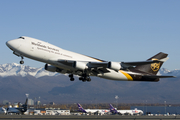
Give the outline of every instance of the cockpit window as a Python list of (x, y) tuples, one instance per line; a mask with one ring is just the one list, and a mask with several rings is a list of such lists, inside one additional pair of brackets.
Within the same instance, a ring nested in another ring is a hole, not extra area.
[(18, 38), (25, 39), (24, 37), (20, 37)]

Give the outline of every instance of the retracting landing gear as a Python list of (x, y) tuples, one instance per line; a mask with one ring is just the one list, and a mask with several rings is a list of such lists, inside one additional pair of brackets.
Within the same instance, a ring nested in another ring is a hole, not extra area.
[(21, 58), (20, 64), (24, 64), (23, 58), (24, 59), (22, 55)]
[(92, 79), (88, 76), (86, 75), (88, 74), (82, 74), (82, 77), (79, 77), (79, 80), (82, 80), (82, 82), (88, 81), (89, 83), (91, 80)]
[(69, 77), (70, 77), (70, 81), (74, 81), (74, 79), (73, 74), (70, 74)]
[[(84, 72), (80, 78), (79, 76), (79, 80), (83, 81), (81, 82), (86, 82), (86, 81), (90, 82), (91, 80), (91, 78), (85, 73)], [(75, 80), (73, 74), (69, 74), (70, 81), (74, 81)]]

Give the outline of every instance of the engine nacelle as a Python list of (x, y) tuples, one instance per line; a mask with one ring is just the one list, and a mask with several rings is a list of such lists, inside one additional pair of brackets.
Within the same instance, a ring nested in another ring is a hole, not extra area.
[(80, 70), (84, 70), (88, 68), (86, 64), (86, 63), (76, 61), (73, 63), (73, 67)]
[(49, 64), (46, 64), (44, 68), (45, 68), (45, 70), (52, 72), (57, 72), (57, 67), (54, 66)]
[(116, 71), (118, 71), (122, 68), (121, 67), (120, 63), (116, 62), (108, 62), (107, 68), (108, 67), (110, 69), (112, 69)]

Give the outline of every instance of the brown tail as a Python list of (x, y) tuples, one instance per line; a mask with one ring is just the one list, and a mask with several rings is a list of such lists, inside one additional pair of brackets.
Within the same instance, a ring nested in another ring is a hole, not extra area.
[[(155, 63), (143, 65), (136, 66), (135, 69), (136, 69), (143, 72), (150, 74), (156, 75), (159, 70), (161, 67), (163, 63), (164, 62), (157, 62), (159, 63)], [(159, 53), (152, 57), (147, 60), (147, 61), (150, 60), (158, 60), (166, 58), (168, 55), (168, 54), (160, 52), (161, 53)]]

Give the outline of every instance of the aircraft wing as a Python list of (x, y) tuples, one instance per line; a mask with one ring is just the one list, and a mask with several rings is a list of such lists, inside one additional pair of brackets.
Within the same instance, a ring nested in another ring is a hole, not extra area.
[(78, 68), (81, 70), (81, 67), (87, 68), (92, 71), (93, 74), (100, 74), (110, 72), (107, 68), (108, 62), (96, 62), (82, 61), (65, 60), (60, 60), (59, 58), (58, 62), (65, 65), (79, 69)]
[[(116, 62), (118, 63), (123, 67), (130, 67), (140, 65), (150, 64), (155, 63), (161, 62), (163, 60), (149, 60), (147, 61), (130, 62)], [(96, 67), (100, 67), (107, 68), (110, 62), (89, 62), (89, 64), (91, 68)]]
[(78, 61), (68, 60), (58, 59), (58, 62), (63, 64), (66, 65), (71, 66), (76, 62), (80, 62), (85, 64), (89, 64), (87, 65), (92, 68), (102, 67), (106, 67), (108, 63), (109, 62), (96, 62), (82, 61)]
[[(84, 61), (80, 61), (68, 60), (58, 59), (58, 61), (56, 62), (58, 62), (71, 67), (76, 67), (74, 66), (80, 65), (82, 68), (82, 66), (86, 66), (89, 69), (95, 70), (99, 69), (106, 72), (109, 72), (107, 68), (111, 69), (112, 68), (112, 69), (117, 71), (121, 69), (125, 69), (131, 67), (141, 65), (150, 64), (154, 63), (163, 62), (167, 60), (167, 57), (166, 59), (156, 60), (141, 61), (135, 62), (96, 62)], [(114, 69), (113, 67), (109, 67), (111, 66), (115, 66), (116, 68)]]
[(75, 61), (71, 60), (68, 60), (58, 59), (58, 62), (68, 66), (72, 66)]
[(77, 63), (86, 64), (84, 65), (88, 66), (88, 68), (106, 68), (108, 63), (109, 62), (94, 62), (84, 61), (80, 61), (66, 60), (59, 59), (58, 62), (68, 66), (74, 66), (72, 65)]

